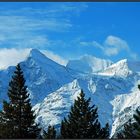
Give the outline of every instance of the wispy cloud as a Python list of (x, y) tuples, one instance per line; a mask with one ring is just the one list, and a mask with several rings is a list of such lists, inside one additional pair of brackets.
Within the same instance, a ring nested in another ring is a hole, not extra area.
[(18, 65), (16, 64), (23, 60), (25, 59), (28, 54), (30, 50), (31, 49), (20, 49), (10, 48), (12, 49), (2, 48), (4, 49), (0, 49), (0, 69), (7, 68), (9, 66), (13, 66)]
[(4, 33), (2, 34), (6, 33), (4, 34), (9, 33), (11, 34), (12, 32), (14, 36), (15, 34), (13, 33), (19, 33), (17, 34), (23, 35), (23, 33), (30, 33), (30, 34), (40, 30), (44, 30), (46, 31), (48, 30), (53, 31), (57, 31), (61, 32), (65, 30), (66, 32), (67, 30), (68, 29), (72, 27), (72, 24), (67, 20), (61, 20), (61, 18), (58, 22), (56, 19), (47, 19), (41, 20), (43, 19), (38, 19), (22, 16), (1, 16), (0, 14), (0, 21), (3, 21), (1, 22), (0, 22), (0, 26), (1, 34)]
[(49, 58), (53, 60), (59, 64), (66, 66), (66, 65), (68, 61), (69, 60), (67, 60), (56, 54), (50, 51), (46, 50), (45, 50), (40, 51), (47, 56)]
[(103, 46), (99, 43), (95, 41), (89, 42), (84, 41), (80, 41), (80, 45), (85, 46), (93, 46), (100, 49), (103, 49)]
[(0, 9), (0, 22), (0, 29), (10, 31), (16, 30), (17, 31), (35, 31), (43, 29), (48, 30), (54, 31), (58, 31), (60, 32), (65, 31), (72, 27), (72, 25), (71, 21), (69, 17), (74, 15), (77, 13), (79, 13), (88, 7), (89, 6), (85, 3), (73, 3), (70, 2), (66, 3), (48, 3), (48, 7), (47, 5), (46, 8), (40, 8), (26, 7), (18, 9), (5, 9), (7, 10)]
[(56, 33), (68, 32), (72, 30), (73, 26), (70, 16), (73, 16), (73, 14), (78, 14), (89, 6), (85, 3), (73, 3), (67, 2), (69, 3), (47, 3), (46, 7), (44, 8), (24, 7), (23, 6), (18, 8), (18, 7), (14, 9), (13, 8), (9, 6), (9, 9), (5, 9), (1, 7), (0, 8), (0, 47), (11, 47), (11, 48), (15, 47), (19, 47), (19, 44), (21, 45), (20, 47), (30, 47), (33, 45), (31, 44), (36, 44), (40, 46), (44, 45), (48, 46), (48, 42), (49, 42), (47, 37), (49, 33), (47, 32), (58, 32)]
[(126, 41), (118, 37), (110, 35), (110, 36), (107, 37), (104, 43), (105, 48), (104, 53), (108, 56), (118, 55), (120, 52), (124, 50), (128, 52), (130, 48), (129, 47)]
[(24, 47), (24, 48), (28, 47), (28, 48), (33, 46), (34, 48), (34, 45), (38, 45), (35, 47), (39, 47), (48, 46), (49, 41), (47, 37), (47, 33), (48, 31), (59, 32), (67, 31), (73, 25), (67, 21), (57, 21), (54, 19), (47, 19), (43, 20), (37, 19), (32, 19), (27, 17), (17, 16), (1, 16), (0, 14), (0, 21), (3, 21), (1, 22), (0, 23), (0, 47), (7, 47), (11, 48), (16, 47), (14, 48), (20, 47)]
[(95, 47), (101, 50), (103, 53), (104, 54), (107, 56), (109, 56), (109, 57), (118, 55), (120, 52), (125, 51), (132, 59), (136, 59), (138, 58), (137, 54), (132, 51), (129, 46), (127, 42), (124, 40), (118, 37), (111, 35), (109, 35), (102, 44), (98, 43), (97, 41), (85, 42), (80, 42), (80, 45), (88, 47)]
[(27, 15), (26, 12), (27, 14), (28, 12), (28, 16), (32, 16), (36, 15), (37, 16), (49, 17), (53, 18), (51, 17), (62, 17), (67, 16), (68, 13), (69, 15), (69, 16), (73, 14), (78, 14), (88, 8), (88, 3), (84, 2), (57, 2), (59, 3), (55, 2), (56, 3), (52, 2), (53, 3), (49, 2), (47, 3), (45, 3), (42, 8), (34, 7), (32, 6), (20, 7), (17, 9), (13, 9), (12, 6), (5, 10), (3, 7), (0, 7), (0, 10), (1, 14), (8, 15), (20, 15), (24, 16), (22, 15)]
[(57, 4), (58, 5), (54, 5), (50, 8), (55, 9), (57, 10), (52, 10), (48, 11), (51, 13), (55, 13), (55, 12), (59, 13), (68, 14), (70, 12), (74, 13), (72, 14), (77, 14), (77, 15), (81, 12), (88, 8), (88, 4), (84, 2), (73, 3), (70, 2), (66, 3), (61, 3), (61, 5)]

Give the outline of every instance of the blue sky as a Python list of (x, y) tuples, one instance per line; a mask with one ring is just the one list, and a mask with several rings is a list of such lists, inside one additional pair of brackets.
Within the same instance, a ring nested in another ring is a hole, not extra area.
[[(0, 4), (0, 59), (6, 60), (1, 56), (3, 55), (7, 56), (6, 53), (11, 54), (10, 56), (12, 57), (16, 56), (15, 59), (20, 59), (20, 57), (24, 57), (30, 48), (35, 48), (39, 49), (44, 52), (51, 57), (56, 60), (61, 61), (60, 63), (65, 63), (65, 60), (78, 58), (83, 55), (87, 54), (102, 58), (109, 59), (116, 62), (118, 60), (126, 58), (134, 60), (140, 60), (139, 53), (140, 55), (140, 17), (139, 19), (140, 11), (140, 2), (4, 2)], [(18, 54), (21, 50), (23, 56)]]

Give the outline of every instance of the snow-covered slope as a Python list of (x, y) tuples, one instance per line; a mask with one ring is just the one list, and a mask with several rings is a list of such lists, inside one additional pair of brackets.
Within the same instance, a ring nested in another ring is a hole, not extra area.
[[(140, 92), (137, 91), (134, 87), (138, 84), (137, 81), (140, 80), (140, 77), (135, 75), (135, 76), (131, 75), (125, 79), (120, 77), (110, 77), (93, 75), (93, 77), (89, 76), (75, 80), (74, 81), (70, 83), (65, 85), (45, 98), (44, 101), (36, 105), (34, 108), (35, 109), (37, 114), (37, 118), (36, 121), (38, 122), (46, 129), (48, 124), (55, 125), (57, 129), (58, 128), (62, 119), (67, 115), (74, 100), (79, 95), (80, 91), (80, 89), (83, 89), (85, 93), (87, 98), (91, 97), (91, 104), (94, 104), (98, 106), (99, 119), (103, 127), (108, 121), (111, 127), (111, 135), (113, 135), (118, 127), (124, 123), (124, 121), (120, 121), (119, 123), (118, 119), (121, 115), (126, 109), (126, 108), (130, 106), (135, 106), (136, 107), (139, 103), (135, 104), (140, 100), (135, 101), (134, 96), (139, 96)], [(129, 113), (133, 114), (131, 113), (135, 110), (131, 109)], [(130, 103), (133, 98), (133, 103), (129, 104)], [(125, 118), (125, 113), (124, 116), (122, 116), (124, 120)], [(132, 115), (131, 115), (126, 118), (132, 117)], [(127, 96), (127, 92), (128, 94), (130, 96)], [(134, 93), (132, 91), (133, 89)]]
[[(123, 124), (127, 122), (130, 118), (133, 120), (134, 120), (133, 115), (134, 114), (137, 107), (140, 106), (140, 91), (137, 89), (131, 89), (133, 90), (128, 93), (122, 94), (124, 95), (119, 95), (114, 98), (115, 99), (111, 101), (111, 103), (113, 106), (113, 113), (114, 121), (112, 125), (113, 126), (112, 129), (112, 135), (115, 134), (116, 134), (116, 132), (122, 129)], [(137, 87), (137, 84), (136, 85)]]
[(87, 73), (93, 73), (104, 70), (105, 69), (113, 63), (109, 60), (102, 59), (94, 57), (89, 55), (86, 55), (77, 60), (71, 60), (68, 62), (67, 67), (75, 70), (80, 72)]
[(103, 75), (114, 76), (114, 75), (117, 76), (126, 77), (130, 74), (135, 73), (139, 73), (140, 71), (140, 61), (134, 62), (130, 61), (126, 59), (122, 60), (114, 64), (113, 64), (107, 68), (102, 72), (99, 74)]
[[(56, 90), (65, 84), (72, 81), (73, 79), (73, 78), (67, 68), (61, 65), (60, 65), (48, 58), (36, 49), (32, 49), (34, 50), (31, 50), (29, 56), (24, 61), (20, 63), (21, 65), (21, 67), (24, 72), (24, 74), (29, 91), (31, 95), (33, 105), (41, 101), (50, 93)], [(7, 88), (8, 88), (8, 84), (15, 69), (15, 67), (10, 67), (6, 70), (4, 70), (0, 71), (0, 78), (1, 76), (0, 83), (0, 94), (1, 100), (6, 98)]]
[(43, 102), (36, 104), (33, 109), (34, 109), (37, 116), (36, 121), (36, 122), (41, 124), (43, 127), (43, 128), (47, 130), (48, 123), (49, 124), (54, 125), (58, 128), (60, 125), (61, 120), (67, 115), (70, 109), (70, 108), (77, 96), (80, 92), (80, 88), (78, 84), (77, 80), (74, 80), (73, 82), (66, 85), (65, 85), (56, 91), (48, 95), (43, 101)]

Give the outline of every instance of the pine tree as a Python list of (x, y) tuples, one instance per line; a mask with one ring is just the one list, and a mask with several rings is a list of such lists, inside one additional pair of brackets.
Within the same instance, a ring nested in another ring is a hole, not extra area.
[(16, 67), (16, 69), (13, 76), (11, 82), (10, 80), (8, 92), (9, 102), (5, 101), (3, 101), (3, 109), (1, 113), (2, 121), (1, 126), (5, 125), (4, 126), (4, 131), (2, 134), (5, 134), (1, 136), (4, 138), (37, 138), (38, 134), (39, 136), (40, 129), (39, 129), (37, 124), (35, 124), (35, 116), (33, 110), (32, 112), (32, 107), (30, 101), (29, 95), (27, 90), (27, 86), (25, 86), (25, 81), (22, 70), (21, 69), (19, 63)]
[(101, 138), (109, 138), (109, 133), (110, 135), (109, 131), (110, 131), (109, 127), (109, 123), (107, 123), (104, 128), (101, 129), (101, 133), (99, 134), (101, 134)]
[(126, 123), (124, 124), (124, 128), (121, 132), (117, 133), (117, 138), (118, 138), (133, 139), (131, 138), (136, 139), (140, 139), (140, 111), (137, 107), (135, 114), (134, 113), (133, 117), (135, 121), (132, 123), (131, 119)]
[(135, 129), (134, 133), (135, 131), (135, 136), (136, 138), (140, 138), (140, 113), (139, 106), (136, 110), (136, 112), (133, 116), (135, 121), (134, 126), (134, 131)]
[(95, 105), (91, 106), (90, 107), (90, 103), (91, 99), (90, 98), (86, 100), (85, 98), (85, 94), (81, 90), (80, 97), (77, 98), (77, 100), (75, 100), (74, 104), (71, 108), (71, 110), (67, 118), (68, 119), (64, 118), (61, 123), (61, 138), (73, 138), (77, 139), (90, 138), (108, 138), (109, 136), (109, 126), (110, 125), (106, 124), (105, 128), (101, 128), (101, 126), (98, 120), (97, 108)]
[(43, 138), (46, 139), (55, 139), (56, 137), (56, 131), (54, 127), (55, 126), (50, 126), (49, 124), (48, 129), (48, 131), (46, 131), (48, 132), (44, 131)]
[[(117, 138), (121, 138), (130, 139), (135, 138), (139, 139), (140, 137), (140, 113), (139, 106), (136, 110), (134, 115), (133, 116), (134, 121), (133, 124), (131, 119), (126, 123), (124, 124), (124, 128), (121, 132), (117, 133)], [(140, 90), (140, 85), (138, 85), (138, 89)]]
[(134, 122), (133, 124), (131, 119), (129, 119), (129, 121), (124, 124), (123, 129), (124, 130), (122, 130), (119, 132), (118, 132), (116, 137), (120, 139), (125, 139), (136, 138), (134, 131)]
[(3, 137), (5, 134), (4, 128), (5, 128), (3, 123), (2, 112), (0, 110), (0, 138), (5, 138)]
[(138, 89), (140, 90), (140, 85), (138, 85)]

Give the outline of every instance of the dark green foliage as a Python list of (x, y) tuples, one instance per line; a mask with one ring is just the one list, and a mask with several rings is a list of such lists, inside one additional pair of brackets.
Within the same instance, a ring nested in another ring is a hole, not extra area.
[(140, 138), (140, 111), (138, 107), (136, 110), (136, 112), (133, 116), (136, 122), (134, 124), (135, 132), (135, 136), (136, 138)]
[(140, 90), (140, 85), (138, 85), (138, 89)]
[[(118, 132), (116, 136), (118, 140), (119, 139), (124, 139), (125, 138), (122, 132)], [(112, 138), (113, 138), (113, 137), (112, 136)]]
[(25, 80), (19, 64), (18, 64), (15, 71), (11, 81), (10, 80), (8, 92), (9, 102), (5, 101), (3, 101), (3, 109), (1, 113), (2, 120), (1, 121), (1, 126), (5, 128), (0, 132), (2, 136), (2, 138), (37, 138), (38, 134), (39, 134), (40, 130), (33, 120), (35, 120), (35, 116), (33, 110), (32, 112), (32, 107), (30, 102), (29, 95), (27, 91), (27, 86), (25, 86)]
[(108, 138), (109, 136), (109, 126), (110, 125), (106, 124), (105, 128), (101, 128), (101, 126), (98, 120), (97, 107), (94, 106), (96, 105), (90, 106), (90, 98), (86, 100), (85, 97), (85, 95), (82, 90), (79, 97), (75, 100), (74, 104), (71, 108), (71, 110), (69, 114), (67, 120), (65, 117), (64, 119), (61, 123), (61, 138), (73, 138), (77, 139), (88, 138), (88, 139), (95, 138)]
[(44, 130), (43, 138), (46, 139), (55, 139), (56, 137), (56, 131), (54, 127), (55, 126), (50, 126), (49, 124), (48, 129), (48, 131), (46, 133)]
[(131, 118), (129, 121), (124, 124), (123, 129), (122, 131), (117, 133), (117, 138), (122, 139), (127, 139), (136, 138), (134, 131), (134, 123), (132, 123)]
[(135, 122), (132, 123), (131, 119), (130, 121), (129, 119), (129, 123), (128, 121), (124, 126), (124, 130), (123, 128), (122, 132), (118, 133), (117, 138), (121, 138), (130, 139), (135, 138), (140, 139), (140, 111), (137, 107), (136, 112), (133, 116), (133, 117), (135, 121)]
[(109, 138), (109, 133), (110, 135), (109, 131), (110, 129), (109, 128), (109, 124), (107, 123), (104, 128), (101, 129), (101, 133), (99, 134), (101, 134), (101, 138)]
[(4, 138), (3, 137), (5, 134), (4, 128), (5, 128), (3, 123), (2, 112), (0, 110), (0, 138)]
[[(139, 140), (140, 136), (140, 113), (139, 106), (136, 110), (135, 114), (133, 115), (134, 121), (132, 124), (131, 118), (126, 124), (125, 122), (124, 127), (122, 131), (118, 133), (117, 134), (117, 138), (123, 138), (127, 139), (138, 138)], [(139, 91), (140, 89), (140, 85), (138, 85)]]

